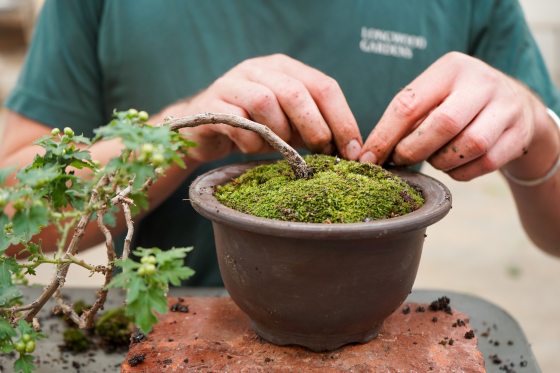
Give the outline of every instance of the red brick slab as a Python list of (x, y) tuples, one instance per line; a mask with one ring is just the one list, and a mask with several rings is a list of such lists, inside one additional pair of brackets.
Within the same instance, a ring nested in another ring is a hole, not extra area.
[[(393, 313), (385, 322), (377, 338), (365, 344), (346, 346), (333, 352), (315, 353), (300, 347), (280, 347), (265, 342), (251, 330), (249, 320), (229, 298), (186, 297), (178, 304), (188, 306), (188, 312), (170, 312), (162, 316), (152, 332), (144, 341), (133, 344), (122, 366), (122, 372), (339, 372), (466, 372), (485, 372), (483, 356), (477, 348), (476, 337), (466, 340), (465, 335), (470, 329), (466, 315), (456, 311), (452, 315), (442, 312), (430, 312), (427, 305), (405, 304)], [(179, 302), (177, 298), (169, 298), (170, 306)], [(132, 367), (129, 361), (140, 361), (143, 354), (143, 361)], [(402, 311), (406, 305), (409, 309), (408, 314)], [(457, 325), (458, 318), (466, 323)]]

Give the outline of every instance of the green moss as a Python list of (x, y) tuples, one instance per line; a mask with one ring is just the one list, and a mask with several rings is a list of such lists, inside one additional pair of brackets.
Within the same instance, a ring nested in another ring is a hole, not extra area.
[(86, 351), (91, 345), (91, 341), (90, 340), (83, 331), (77, 328), (69, 328), (64, 331), (63, 336), (64, 345), (63, 346), (65, 350), (70, 351), (77, 353)]
[(85, 300), (79, 300), (75, 302), (72, 307), (75, 312), (80, 316), (81, 316), (83, 312), (91, 308), (93, 306), (83, 301)]
[(106, 350), (111, 351), (129, 347), (130, 337), (134, 329), (133, 321), (130, 317), (126, 316), (124, 307), (113, 309), (111, 309), (105, 312), (97, 321), (95, 325), (95, 334), (101, 339), (101, 343)]
[(253, 168), (224, 186), (218, 187), (215, 196), (220, 202), (229, 207), (248, 214), (277, 220), (319, 223), (353, 223), (394, 217), (406, 214), (419, 208), (424, 201), (420, 193), (414, 189), (400, 178), (378, 166), (343, 160), (331, 156), (319, 155), (305, 156), (306, 161), (314, 170), (314, 176), (309, 179), (296, 179), (287, 162), (282, 161)]

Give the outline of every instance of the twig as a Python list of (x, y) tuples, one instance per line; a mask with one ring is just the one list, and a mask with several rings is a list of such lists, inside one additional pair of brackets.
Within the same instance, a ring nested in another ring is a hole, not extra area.
[(66, 304), (60, 295), (60, 293), (57, 288), (57, 291), (55, 292), (55, 296), (57, 303), (57, 305), (63, 313), (63, 314), (69, 318), (80, 328), (84, 328), (84, 326), (85, 326), (83, 321), (70, 305)]
[(170, 129), (176, 131), (182, 128), (194, 127), (206, 124), (224, 124), (252, 131), (257, 133), (265, 140), (276, 150), (281, 153), (284, 158), (290, 165), (294, 173), (297, 178), (308, 178), (312, 176), (312, 169), (306, 163), (297, 151), (296, 151), (271, 130), (267, 127), (261, 124), (239, 116), (229, 114), (213, 113), (205, 113), (166, 121), (163, 125), (168, 125)]
[(97, 211), (97, 220), (98, 226), (104, 235), (107, 257), (107, 265), (108, 269), (105, 273), (105, 278), (103, 286), (97, 291), (97, 297), (91, 308), (83, 312), (80, 319), (84, 324), (86, 328), (91, 328), (94, 324), (94, 318), (98, 310), (102, 308), (106, 300), (108, 291), (107, 286), (110, 282), (113, 276), (113, 269), (115, 257), (116, 257), (111, 233), (103, 222), (105, 210)]
[[(70, 264), (68, 263), (58, 264), (56, 273), (52, 281), (44, 290), (37, 300), (31, 303), (32, 306), (24, 316), (24, 318), (27, 322), (31, 322), (32, 320), (44, 305), (64, 283)], [(93, 212), (88, 207), (80, 219), (76, 227), (70, 243), (62, 259), (68, 259), (68, 255), (74, 255), (78, 249), (78, 244), (80, 240), (84, 235), (85, 229)], [(88, 206), (92, 206), (98, 201), (99, 195), (98, 190), (109, 183), (109, 177), (106, 175), (100, 179), (96, 186), (92, 191)]]
[(128, 204), (122, 202), (122, 206), (125, 217), (127, 228), (127, 233), (124, 241), (122, 259), (127, 259), (130, 254), (130, 250), (132, 239), (134, 232), (134, 224), (132, 220), (132, 216), (130, 208)]

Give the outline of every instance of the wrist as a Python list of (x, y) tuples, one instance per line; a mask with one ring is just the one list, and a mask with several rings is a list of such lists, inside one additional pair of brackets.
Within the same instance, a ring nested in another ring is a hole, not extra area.
[(530, 144), (523, 150), (523, 154), (510, 162), (501, 169), (502, 172), (507, 179), (514, 184), (529, 187), (542, 184), (555, 175), (558, 171), (560, 167), (560, 119), (551, 109), (547, 109), (540, 101), (534, 117), (534, 133)]

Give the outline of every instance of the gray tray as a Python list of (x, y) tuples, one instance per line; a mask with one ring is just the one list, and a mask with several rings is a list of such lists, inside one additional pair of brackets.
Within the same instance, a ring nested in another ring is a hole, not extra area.
[[(478, 347), (484, 356), (487, 372), (503, 373), (508, 371), (503, 368), (506, 364), (510, 372), (524, 372), (537, 373), (541, 372), (532, 352), (529, 343), (517, 322), (502, 309), (491, 303), (475, 296), (446, 291), (428, 290), (414, 290), (406, 302), (428, 303), (444, 295), (450, 298), (452, 309), (457, 309), (470, 316), (470, 325), (475, 331), (478, 338)], [(62, 333), (65, 327), (64, 323), (58, 318), (48, 317), (53, 305), (51, 300), (39, 315), (43, 329), (48, 339), (38, 342), (35, 355), (39, 358), (37, 372), (46, 373), (75, 372), (86, 373), (117, 372), (127, 352), (113, 353), (106, 353), (99, 349), (78, 354), (74, 354), (60, 351), (59, 347), (62, 343)], [(175, 288), (170, 293), (174, 296), (227, 296), (225, 289)], [(93, 293), (92, 289), (73, 288), (62, 291), (71, 299), (83, 299), (90, 302)], [(11, 372), (15, 356), (1, 355), (0, 360), (0, 373)], [(118, 307), (124, 298), (121, 293), (112, 290), (107, 302), (107, 308)], [(41, 288), (24, 288), (26, 300), (34, 299), (40, 294)], [(497, 360), (492, 356), (497, 356), (501, 362), (497, 364)], [(487, 331), (488, 337), (482, 336)]]

